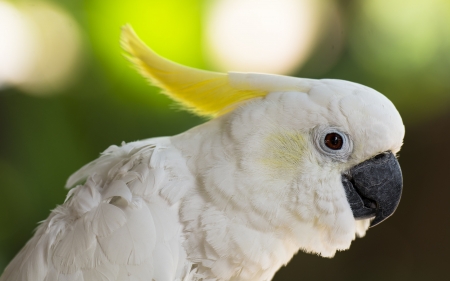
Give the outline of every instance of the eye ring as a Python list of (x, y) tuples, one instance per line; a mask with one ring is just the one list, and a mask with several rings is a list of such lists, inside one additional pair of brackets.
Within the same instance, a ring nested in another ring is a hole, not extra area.
[(353, 142), (349, 135), (340, 128), (336, 127), (322, 126), (318, 126), (313, 129), (313, 138), (314, 144), (317, 149), (321, 154), (334, 160), (334, 161), (345, 162), (351, 154), (353, 150)]
[(324, 144), (329, 148), (333, 150), (340, 150), (342, 147), (344, 143), (344, 141), (343, 137), (339, 134), (335, 132), (327, 133), (324, 139)]

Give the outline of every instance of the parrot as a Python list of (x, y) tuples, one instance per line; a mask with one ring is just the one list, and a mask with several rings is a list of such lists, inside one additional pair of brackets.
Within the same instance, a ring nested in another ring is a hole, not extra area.
[(348, 81), (332, 79), (311, 79), (261, 73), (229, 72), (225, 73), (202, 70), (182, 65), (161, 57), (140, 40), (130, 25), (124, 25), (121, 32), (121, 44), (126, 56), (143, 76), (191, 113), (208, 118), (206, 122), (183, 133), (169, 137), (160, 137), (109, 146), (98, 159), (83, 167), (68, 178), (66, 186), (69, 190), (64, 203), (56, 207), (45, 221), (40, 224), (34, 235), (4, 270), (0, 281), (124, 281), (128, 280), (151, 281), (268, 281), (300, 251), (331, 258), (339, 251), (347, 250), (355, 238), (364, 236), (369, 227), (377, 225), (392, 215), (398, 206), (402, 192), (403, 180), (397, 154), (402, 146), (405, 130), (400, 114), (389, 99), (372, 88)]

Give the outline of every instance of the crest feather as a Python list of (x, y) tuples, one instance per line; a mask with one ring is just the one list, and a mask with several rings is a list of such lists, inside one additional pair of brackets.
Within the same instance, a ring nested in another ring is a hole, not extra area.
[[(151, 83), (163, 89), (166, 95), (179, 102), (191, 111), (199, 115), (206, 116), (215, 116), (223, 114), (232, 110), (240, 103), (257, 97), (263, 97), (269, 92), (259, 87), (253, 89), (244, 85), (246, 83), (239, 82), (233, 87), (228, 74), (201, 70), (181, 65), (161, 57), (143, 43), (135, 33), (130, 25), (125, 25), (122, 29), (121, 42), (122, 48), (130, 55), (129, 60), (134, 63), (137, 68), (144, 77), (148, 78)], [(231, 75), (239, 75), (237, 72)]]

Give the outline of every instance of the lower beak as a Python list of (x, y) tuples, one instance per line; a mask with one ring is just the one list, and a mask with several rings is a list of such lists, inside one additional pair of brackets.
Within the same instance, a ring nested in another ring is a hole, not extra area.
[(363, 219), (374, 218), (371, 222), (371, 227), (375, 226), (383, 221), (393, 214), (399, 203), (401, 196), (403, 183), (401, 170), (398, 161), (392, 152), (385, 152), (355, 166), (346, 173), (342, 175), (342, 182), (351, 208), (355, 219)]

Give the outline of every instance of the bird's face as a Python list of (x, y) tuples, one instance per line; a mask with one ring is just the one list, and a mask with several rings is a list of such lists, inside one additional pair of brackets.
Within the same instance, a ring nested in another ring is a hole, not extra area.
[[(402, 188), (402, 178), (400, 168), (395, 156), (402, 144), (404, 133), (404, 127), (399, 114), (390, 101), (379, 93), (369, 88), (348, 82), (332, 80), (322, 80), (323, 84), (313, 87), (308, 93), (292, 92), (283, 92), (271, 93), (264, 99), (251, 102), (236, 111), (231, 127), (232, 136), (240, 142), (241, 156), (240, 167), (254, 179), (258, 178), (259, 184), (249, 191), (256, 208), (260, 207), (270, 221), (275, 221), (282, 225), (283, 218), (297, 218), (300, 222), (298, 231), (305, 231), (305, 224), (312, 230), (310, 239), (317, 240), (315, 243), (305, 242), (303, 248), (308, 251), (317, 252), (325, 256), (332, 256), (336, 249), (346, 249), (355, 236), (364, 234), (371, 221), (372, 226), (381, 222), (394, 212), (399, 202)], [(295, 233), (295, 225), (290, 226)]]

